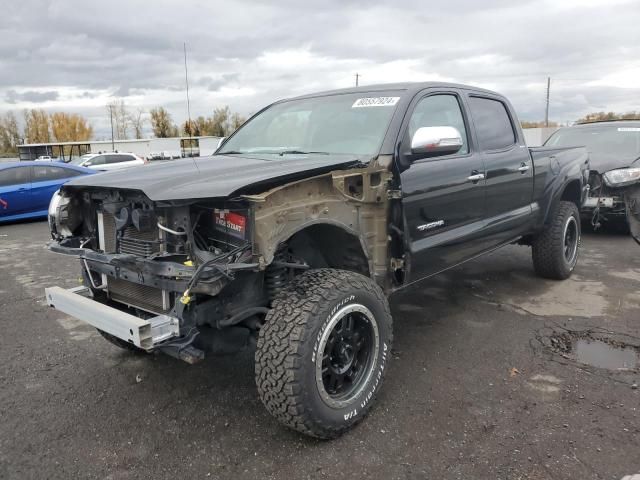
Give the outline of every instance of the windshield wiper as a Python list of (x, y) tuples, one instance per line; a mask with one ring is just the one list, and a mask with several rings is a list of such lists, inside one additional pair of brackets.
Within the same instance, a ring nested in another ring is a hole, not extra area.
[(282, 156), (290, 154), (297, 154), (301, 155), (316, 154), (327, 155), (331, 154), (329, 152), (319, 151), (312, 151), (292, 150), (282, 150), (284, 151), (276, 152), (281, 156)]
[(220, 155), (235, 154), (242, 154), (246, 152), (244, 152), (233, 150), (228, 150), (230, 151), (217, 152), (216, 154)]

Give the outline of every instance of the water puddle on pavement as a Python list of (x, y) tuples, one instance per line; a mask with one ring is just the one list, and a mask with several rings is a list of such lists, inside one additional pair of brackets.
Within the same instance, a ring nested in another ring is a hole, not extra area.
[(614, 370), (627, 370), (636, 368), (639, 362), (637, 353), (635, 349), (630, 347), (620, 347), (614, 346), (599, 340), (578, 339), (575, 343), (574, 349), (576, 361), (588, 365), (600, 368)]
[(539, 335), (537, 339), (543, 347), (565, 358), (581, 364), (612, 371), (623, 372), (640, 371), (640, 338), (596, 328), (591, 330), (576, 331), (566, 330), (547, 330), (548, 333)]

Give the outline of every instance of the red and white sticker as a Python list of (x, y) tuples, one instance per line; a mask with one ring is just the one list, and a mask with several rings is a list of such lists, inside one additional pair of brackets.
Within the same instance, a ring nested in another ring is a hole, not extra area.
[(245, 239), (246, 229), (246, 217), (234, 212), (230, 212), (227, 210), (214, 210), (214, 216), (215, 228), (220, 231), (241, 239)]

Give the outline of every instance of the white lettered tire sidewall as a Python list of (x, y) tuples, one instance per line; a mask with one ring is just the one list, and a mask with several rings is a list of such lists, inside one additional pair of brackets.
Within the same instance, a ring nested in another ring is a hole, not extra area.
[[(355, 423), (368, 411), (381, 385), (390, 353), (390, 344), (392, 335), (390, 322), (385, 320), (389, 315), (375, 297), (365, 290), (347, 294), (331, 305), (326, 305), (318, 312), (318, 316), (321, 320), (308, 340), (313, 342), (313, 348), (304, 350), (310, 353), (302, 361), (307, 364), (303, 381), (304, 403), (308, 405), (330, 424), (330, 428), (338, 428)], [(368, 377), (355, 396), (347, 402), (327, 399), (322, 393), (321, 383), (322, 379), (318, 377), (317, 366), (322, 357), (321, 340), (326, 332), (335, 326), (331, 321), (337, 311), (351, 306), (363, 306), (371, 312), (375, 326), (377, 341), (376, 349), (373, 355), (373, 367), (367, 373)]]
[[(334, 438), (345, 432), (363, 418), (370, 409), (380, 389), (389, 358), (392, 341), (392, 320), (388, 302), (382, 290), (372, 279), (357, 273), (342, 270), (322, 268), (307, 271), (299, 275), (276, 296), (259, 335), (256, 351), (256, 383), (261, 400), (269, 412), (283, 424), (302, 433), (323, 439)], [(348, 402), (340, 404), (324, 400), (317, 379), (317, 361), (323, 336), (331, 326), (333, 316), (342, 309), (351, 307), (368, 310), (375, 322), (377, 329), (378, 347), (369, 357), (372, 366), (370, 378), (353, 392), (346, 391)]]

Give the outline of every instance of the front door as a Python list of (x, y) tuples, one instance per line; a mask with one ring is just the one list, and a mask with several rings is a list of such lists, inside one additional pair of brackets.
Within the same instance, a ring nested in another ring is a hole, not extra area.
[(442, 126), (454, 126), (462, 135), (463, 145), (459, 152), (453, 155), (415, 160), (401, 174), (402, 198), (409, 256), (407, 268), (410, 282), (436, 273), (465, 260), (482, 250), (481, 242), (473, 241), (481, 235), (485, 208), (484, 176), (485, 170), (481, 155), (470, 146), (470, 130), (461, 105), (458, 91), (439, 91), (429, 93), (416, 101), (403, 129), (400, 153), (409, 149), (413, 134), (419, 127)]

